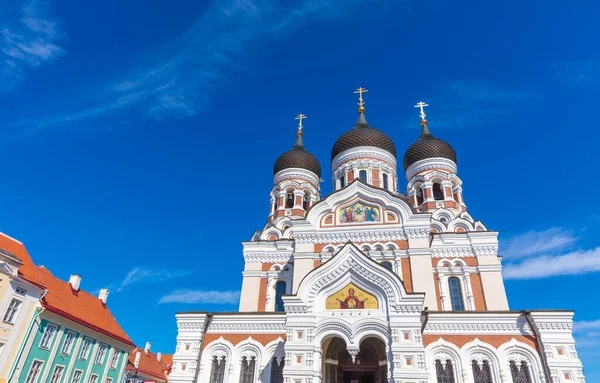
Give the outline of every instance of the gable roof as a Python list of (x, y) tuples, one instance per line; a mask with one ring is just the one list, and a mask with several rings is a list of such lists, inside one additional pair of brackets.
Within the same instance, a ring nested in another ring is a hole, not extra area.
[(22, 264), (18, 270), (19, 276), (39, 287), (45, 288), (45, 284), (26, 249), (24, 245), (20, 242), (3, 233), (0, 232), (0, 250), (6, 254), (18, 258)]
[(91, 329), (104, 334), (112, 338), (125, 343), (131, 346), (135, 346), (133, 342), (120, 326), (106, 305), (98, 298), (80, 289), (77, 291), (73, 290), (70, 284), (54, 276), (49, 270), (42, 266), (36, 268), (47, 286), (48, 292), (42, 300), (42, 305), (47, 310), (79, 323)]
[(140, 350), (141, 356), (137, 370), (140, 375), (146, 375), (166, 381), (168, 372), (172, 363), (172, 355), (163, 355), (159, 361), (156, 354), (150, 351), (146, 354), (143, 348), (134, 347), (129, 356), (127, 368), (128, 371), (135, 371), (135, 365), (136, 353)]

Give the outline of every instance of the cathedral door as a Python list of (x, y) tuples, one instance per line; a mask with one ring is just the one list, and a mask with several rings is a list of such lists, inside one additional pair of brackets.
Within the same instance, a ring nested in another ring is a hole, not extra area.
[(383, 342), (376, 338), (368, 338), (363, 341), (360, 346), (360, 350), (353, 360), (346, 348), (345, 342), (339, 338), (333, 338), (324, 344), (325, 361), (324, 370), (325, 383), (387, 383), (387, 368), (386, 361), (385, 346)]

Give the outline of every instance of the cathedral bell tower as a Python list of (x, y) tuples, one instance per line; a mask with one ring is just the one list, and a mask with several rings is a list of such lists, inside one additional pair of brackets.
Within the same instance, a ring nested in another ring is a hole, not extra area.
[(303, 119), (308, 117), (302, 114), (296, 117), (299, 123), (296, 142), (292, 149), (279, 156), (274, 165), (274, 186), (270, 194), (271, 206), (269, 220), (274, 221), (281, 217), (303, 218), (307, 210), (320, 199), (320, 184), (321, 168), (317, 158), (306, 150), (303, 143)]
[(429, 130), (424, 109), (428, 104), (420, 101), (415, 107), (420, 108), (421, 124), (421, 133), (419, 139), (407, 149), (403, 160), (407, 181), (407, 195), (411, 203), (418, 211), (431, 212), (439, 208), (457, 209), (461, 211), (466, 211), (466, 206), (463, 199), (462, 190), (462, 182), (457, 175), (457, 160), (455, 151), (448, 143), (433, 136)]
[(397, 192), (397, 154), (395, 146), (391, 139), (383, 132), (370, 126), (366, 121), (363, 94), (368, 91), (362, 87), (357, 89), (354, 93), (359, 94), (358, 120), (353, 128), (347, 131), (339, 137), (332, 148), (331, 157), (331, 165), (333, 177), (334, 190), (342, 189), (357, 179), (372, 186), (385, 189), (391, 192)]

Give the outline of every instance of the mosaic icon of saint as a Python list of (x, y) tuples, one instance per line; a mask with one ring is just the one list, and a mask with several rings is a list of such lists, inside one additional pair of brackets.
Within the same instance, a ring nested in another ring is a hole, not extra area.
[(353, 294), (355, 294), (355, 290), (353, 288), (349, 288), (347, 297), (343, 301), (338, 298), (336, 298), (340, 303), (340, 308), (343, 309), (364, 309), (364, 305), (368, 298), (365, 298), (365, 299), (361, 301), (358, 297)]

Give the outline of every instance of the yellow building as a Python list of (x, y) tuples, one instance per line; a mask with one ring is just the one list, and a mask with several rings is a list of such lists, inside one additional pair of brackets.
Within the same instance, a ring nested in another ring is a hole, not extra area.
[(22, 243), (0, 232), (0, 383), (6, 382), (17, 356), (22, 352), (23, 342), (31, 328), (34, 319), (41, 309), (40, 298), (44, 295), (46, 290), (43, 280), (36, 269), (30, 256)]

